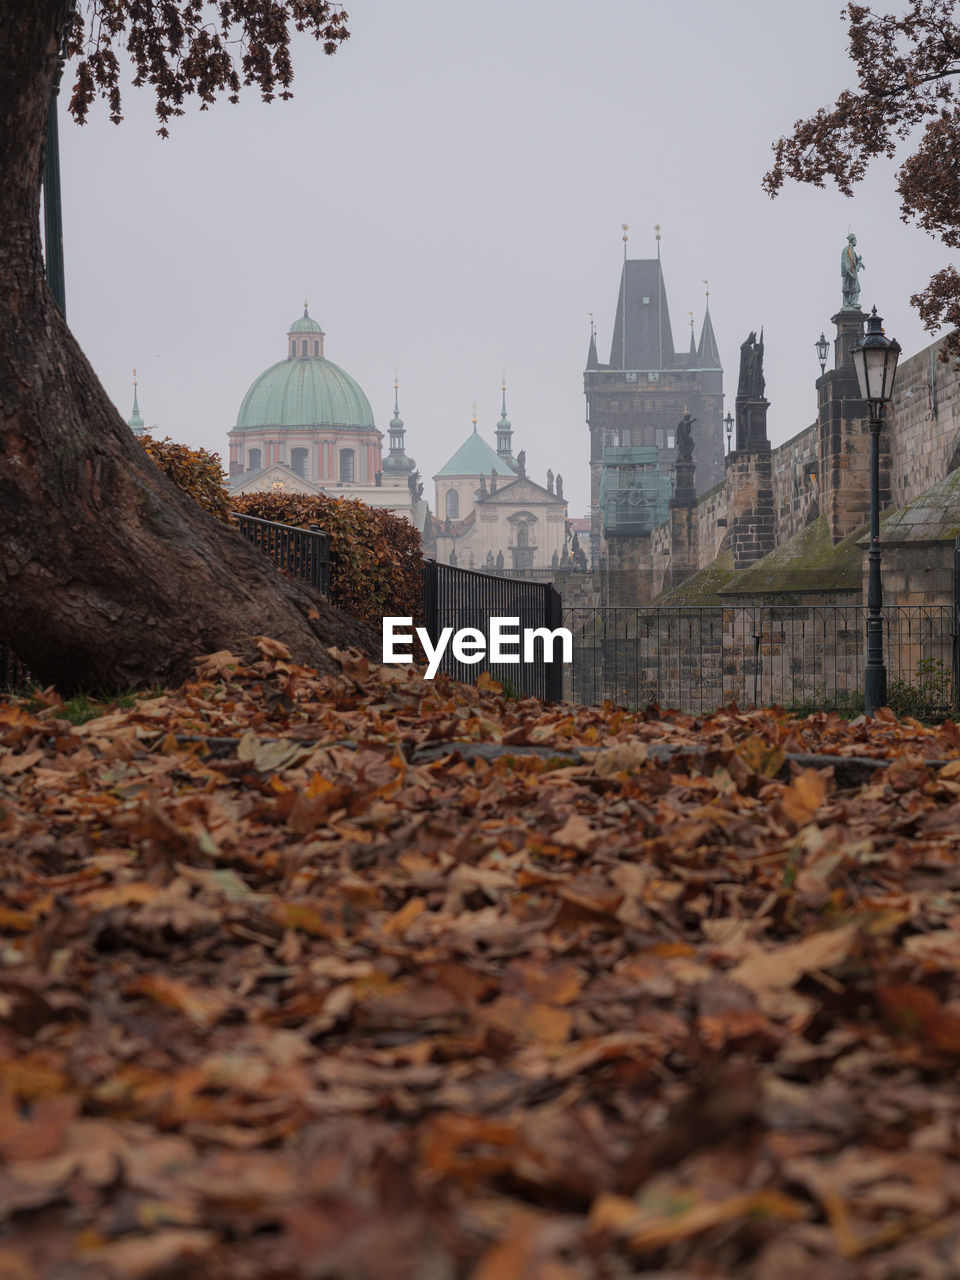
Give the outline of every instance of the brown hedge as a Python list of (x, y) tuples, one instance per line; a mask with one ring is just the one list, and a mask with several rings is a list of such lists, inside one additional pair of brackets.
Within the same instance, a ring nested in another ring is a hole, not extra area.
[(422, 621), (421, 576), (423, 559), (420, 534), (408, 521), (385, 510), (371, 507), (357, 499), (297, 495), (273, 491), (234, 497), (233, 509), (247, 515), (300, 527), (317, 525), (330, 536), (331, 600), (340, 609), (379, 631), (384, 616), (409, 616)]
[(231, 504), (226, 482), (226, 478), (219, 455), (173, 442), (170, 438), (156, 439), (145, 433), (138, 438), (148, 454), (166, 475), (170, 479), (218, 519), (227, 524), (231, 523)]

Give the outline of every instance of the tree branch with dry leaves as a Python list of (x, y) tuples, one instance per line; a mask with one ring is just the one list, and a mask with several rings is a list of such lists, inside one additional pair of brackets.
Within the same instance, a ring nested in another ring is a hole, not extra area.
[[(876, 157), (894, 158), (899, 146), (909, 139), (913, 149), (899, 168), (896, 187), (903, 221), (917, 225), (952, 249), (960, 246), (960, 28), (956, 0), (913, 0), (903, 15), (875, 14), (869, 7), (851, 3), (844, 10), (849, 24), (849, 53), (858, 74), (858, 89), (841, 91), (832, 108), (821, 108), (811, 117), (796, 121), (792, 133), (773, 143), (774, 164), (762, 181), (764, 189), (775, 198), (787, 178), (825, 188), (829, 179), (848, 197)], [(951, 265), (935, 273), (926, 288), (910, 297), (928, 331), (952, 327), (941, 356), (960, 355), (960, 276)]]
[(95, 98), (104, 97), (115, 124), (122, 120), (121, 63), (116, 50), (125, 50), (134, 65), (134, 85), (154, 88), (160, 136), (167, 137), (169, 120), (184, 114), (183, 99), (195, 95), (203, 111), (223, 93), (234, 104), (242, 87), (257, 86), (264, 101), (290, 98), (293, 73), (290, 50), (291, 31), (306, 32), (322, 43), (325, 54), (333, 54), (349, 36), (346, 12), (329, 0), (93, 0), (74, 11), (66, 33), (66, 56), (78, 60), (68, 109), (78, 123), (83, 123)]

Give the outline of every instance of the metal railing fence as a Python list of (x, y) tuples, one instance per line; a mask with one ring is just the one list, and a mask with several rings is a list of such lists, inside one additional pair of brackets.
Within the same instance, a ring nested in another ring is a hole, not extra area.
[[(565, 608), (562, 619), (573, 635), (573, 665), (565, 669), (564, 696), (571, 701), (594, 705), (607, 699), (635, 709), (652, 703), (694, 714), (707, 713), (725, 705), (780, 705), (795, 711), (834, 709), (849, 713), (861, 710), (867, 609), (857, 606), (787, 606), (739, 605), (722, 607)], [(884, 652), (888, 675), (888, 702), (899, 713), (929, 716), (949, 714), (956, 706), (958, 690), (954, 673), (955, 613), (951, 605), (888, 606), (884, 611)]]
[[(550, 584), (505, 578), (426, 560), (423, 566), (423, 604), (426, 629), (434, 645), (445, 626), (455, 629), (475, 628), (488, 638), (490, 617), (518, 618), (521, 636), (525, 629), (545, 628), (551, 631), (563, 626), (561, 597)], [(559, 642), (555, 647), (556, 660), (512, 663), (491, 663), (486, 654), (480, 662), (469, 664), (458, 661), (448, 644), (439, 669), (464, 683), (475, 683), (481, 672), (486, 671), (508, 691), (556, 702), (562, 695), (563, 668)], [(534, 649), (538, 659), (545, 653), (545, 645), (538, 640)]]
[(234, 512), (232, 516), (240, 533), (276, 562), (280, 568), (301, 579), (320, 593), (330, 595), (330, 537), (316, 526), (305, 529)]

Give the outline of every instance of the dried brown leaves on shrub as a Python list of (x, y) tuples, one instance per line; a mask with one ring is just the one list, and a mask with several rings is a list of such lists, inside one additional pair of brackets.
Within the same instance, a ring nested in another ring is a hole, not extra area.
[(226, 477), (219, 455), (200, 448), (196, 449), (175, 442), (168, 438), (156, 439), (145, 433), (138, 437), (147, 453), (168, 478), (223, 523), (231, 523), (231, 503), (226, 484)]
[(304, 528), (318, 525), (330, 538), (331, 597), (340, 609), (380, 632), (383, 616), (412, 617), (419, 622), (422, 614), (422, 549), (420, 535), (409, 521), (384, 509), (371, 507), (358, 499), (297, 495), (271, 491), (238, 496), (234, 500), (234, 509), (244, 514)]

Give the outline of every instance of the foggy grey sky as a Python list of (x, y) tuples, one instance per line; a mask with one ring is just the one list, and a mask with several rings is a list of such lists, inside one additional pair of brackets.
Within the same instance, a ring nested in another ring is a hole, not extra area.
[(588, 443), (581, 381), (593, 311), (601, 360), (608, 359), (622, 256), (620, 223), (628, 222), (630, 257), (655, 256), (653, 224), (662, 224), (662, 255), (675, 344), (687, 349), (691, 309), (700, 335), (706, 277), (731, 411), (741, 340), (764, 325), (770, 437), (777, 444), (812, 422), (816, 412), (814, 341), (841, 304), (839, 259), (849, 225), (864, 259), (861, 304), (878, 309), (908, 356), (929, 342), (907, 300), (950, 255), (935, 241), (900, 222), (891, 164), (878, 165), (853, 200), (794, 184), (774, 203), (759, 189), (773, 139), (853, 82), (839, 0), (654, 3), (650, 0), (485, 0), (347, 0), (352, 39), (332, 58), (302, 37), (295, 46), (295, 100), (264, 105), (254, 93), (202, 113), (192, 104), (166, 143), (157, 139), (148, 90), (128, 90), (125, 123), (115, 128), (100, 105), (82, 130), (60, 113), (68, 321), (125, 419), (130, 412), (132, 366), (139, 369), (141, 411), (160, 434), (227, 454), (227, 435), (250, 381), (286, 353), (285, 332), (307, 297), (326, 334), (326, 354), (361, 383), (384, 432), (393, 410), (393, 366), (399, 366), (401, 415), (432, 506), (432, 477), (468, 433), (476, 400), (481, 431), (493, 445), (503, 367), (516, 450), (526, 447), (529, 473), (542, 483), (547, 467), (562, 473), (572, 516), (588, 511)]

